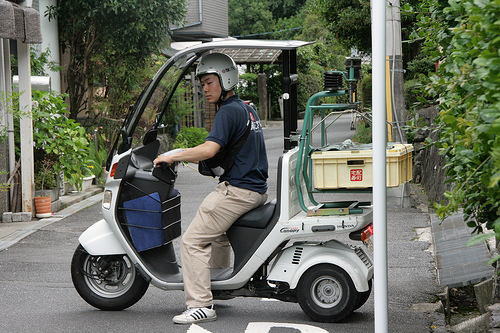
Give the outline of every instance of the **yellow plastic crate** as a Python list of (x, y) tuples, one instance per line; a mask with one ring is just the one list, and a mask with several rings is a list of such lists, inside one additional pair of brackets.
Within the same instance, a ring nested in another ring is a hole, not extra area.
[[(312, 153), (314, 185), (316, 189), (363, 188), (368, 188), (373, 187), (372, 150), (346, 150), (344, 151), (320, 151)], [(386, 151), (386, 171), (387, 187), (396, 187), (401, 185), (412, 179), (412, 158), (413, 146), (410, 144), (395, 144), (393, 148)]]

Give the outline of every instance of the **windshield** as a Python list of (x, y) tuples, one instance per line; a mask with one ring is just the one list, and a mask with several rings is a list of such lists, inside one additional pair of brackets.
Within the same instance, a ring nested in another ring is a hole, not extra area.
[(175, 115), (182, 115), (183, 112), (187, 113), (192, 110), (193, 104), (188, 102), (190, 100), (184, 96), (183, 92), (191, 91), (192, 80), (188, 81), (190, 69), (194, 70), (193, 64), (200, 55), (194, 52), (190, 52), (182, 55), (177, 58), (168, 60), (162, 67), (140, 95), (137, 102), (128, 115), (121, 129), (120, 134), (115, 143), (108, 157), (106, 167), (109, 169), (112, 157), (118, 148), (118, 153), (122, 153), (131, 148), (135, 148), (142, 145), (145, 134), (153, 128), (158, 129), (159, 139), (162, 144), (161, 148), (168, 149), (168, 143), (167, 135), (175, 134), (176, 126), (179, 122)]
[(168, 68), (162, 68), (157, 76), (153, 80), (150, 91), (145, 96), (145, 100), (139, 102), (138, 107), (142, 109), (142, 112), (137, 112), (128, 124), (127, 133), (133, 131), (131, 147), (133, 148), (141, 145), (144, 135), (153, 127), (158, 129), (158, 135), (174, 134), (180, 119), (176, 118), (192, 111), (193, 105), (186, 97), (186, 92), (191, 91), (192, 83), (190, 73), (192, 65), (197, 58), (196, 54), (190, 53), (178, 59), (170, 66), (166, 64)]

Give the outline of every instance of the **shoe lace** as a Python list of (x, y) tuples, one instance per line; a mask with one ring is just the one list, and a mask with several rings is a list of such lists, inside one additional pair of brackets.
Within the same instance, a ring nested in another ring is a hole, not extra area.
[[(204, 310), (203, 312), (203, 308), (189, 308), (183, 312), (182, 315), (186, 316), (190, 316), (196, 319), (200, 319), (204, 317), (208, 317), (208, 315)], [(212, 306), (209, 308), (211, 309), (214, 307)]]

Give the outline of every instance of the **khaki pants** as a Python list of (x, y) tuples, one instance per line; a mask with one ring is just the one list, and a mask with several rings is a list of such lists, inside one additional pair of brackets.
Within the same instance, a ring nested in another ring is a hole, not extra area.
[(188, 307), (203, 307), (212, 305), (210, 267), (217, 268), (225, 268), (230, 266), (230, 246), (225, 233), (234, 222), (243, 214), (265, 203), (268, 195), (235, 187), (226, 182), (222, 182), (217, 185), (216, 190), (208, 195), (199, 208), (193, 220), (182, 237), (181, 250), (181, 257), (186, 303)]

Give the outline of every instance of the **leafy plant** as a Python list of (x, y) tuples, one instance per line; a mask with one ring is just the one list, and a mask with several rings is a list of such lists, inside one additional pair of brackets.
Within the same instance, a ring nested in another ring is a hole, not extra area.
[(89, 155), (87, 161), (87, 173), (83, 176), (88, 176), (95, 175), (98, 182), (100, 182), (103, 175), (104, 168), (103, 166), (107, 156), (107, 152), (106, 147), (107, 140), (104, 134), (100, 134), (99, 129), (96, 129), (93, 134), (89, 134)]
[(33, 94), (34, 106), (32, 115), (34, 126), (33, 138), (35, 146), (35, 152), (36, 160), (42, 163), (36, 167), (39, 169), (45, 166), (52, 165), (52, 171), (56, 174), (64, 174), (64, 180), (79, 188), (87, 165), (89, 154), (89, 141), (85, 129), (73, 120), (67, 118), (65, 114), (67, 105), (64, 101), (64, 95), (54, 94), (46, 92), (35, 91)]
[(100, 82), (107, 86), (124, 91), (130, 91), (137, 82), (135, 75), (138, 68), (143, 68), (152, 53), (159, 53), (168, 42), (169, 30), (171, 26), (182, 24), (186, 10), (186, 4), (184, 0), (152, 0), (148, 1), (138, 0), (107, 1), (85, 0), (59, 0), (54, 6), (50, 6), (46, 14), (50, 20), (57, 19), (63, 51), (67, 51), (71, 56), (69, 60), (68, 69), (64, 72), (68, 85), (70, 112), (70, 118), (75, 119), (78, 114), (92, 103), (92, 88), (95, 82)]
[(372, 75), (370, 74), (364, 77), (361, 81), (359, 87), (360, 99), (362, 102), (362, 107), (366, 107), (370, 108), (372, 103)]
[(372, 128), (370, 123), (366, 120), (362, 119), (362, 120), (358, 122), (356, 129), (356, 133), (354, 137), (353, 136), (353, 141), (362, 144), (372, 143)]
[(419, 18), (418, 38), (425, 38), (425, 51), (440, 63), (437, 75), (430, 75), (426, 90), (429, 96), (440, 96), (439, 100), (440, 140), (438, 144), (446, 158), (447, 175), (454, 186), (452, 190), (445, 193), (448, 203), (436, 204), (436, 212), (442, 219), (462, 207), (469, 226), (476, 232), (481, 232), (484, 224), (487, 229), (494, 229), (497, 236), (500, 240), (500, 193), (498, 185), (500, 178), (500, 82), (500, 58), (498, 54), (500, 47), (500, 26), (497, 21), (500, 14), (500, 2), (488, 0), (471, 0), (443, 2), (438, 0), (423, 0), (421, 7), (422, 13)]
[(205, 128), (188, 127), (184, 127), (179, 132), (176, 137), (174, 144), (174, 149), (181, 148), (191, 148), (199, 145), (205, 142), (207, 137), (209, 133), (207, 132)]
[(53, 171), (52, 166), (53, 168), (53, 161), (45, 160), (40, 163), (41, 164), (35, 174), (34, 181), (35, 179), (35, 188), (39, 188), (41, 191), (41, 196), (44, 196), (44, 189), (54, 189), (57, 183)]

